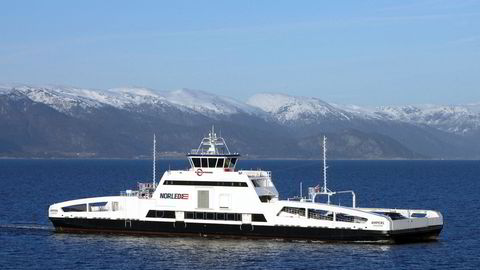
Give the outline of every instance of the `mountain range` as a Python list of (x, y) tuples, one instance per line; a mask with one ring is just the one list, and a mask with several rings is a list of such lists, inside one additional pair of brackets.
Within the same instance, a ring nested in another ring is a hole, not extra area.
[(480, 104), (450, 105), (416, 105), (369, 107), (328, 103), (317, 98), (293, 96), (275, 93), (262, 93), (254, 95), (244, 102), (198, 90), (184, 89), (172, 91), (157, 91), (152, 89), (131, 87), (102, 90), (60, 86), (2, 85), (0, 89), (0, 157), (16, 157), (145, 158), (150, 156), (153, 132), (157, 135), (158, 151), (164, 156), (179, 156), (197, 147), (200, 140), (213, 125), (226, 139), (230, 149), (251, 158), (317, 158), (321, 156), (322, 137), (327, 134), (329, 145), (329, 157), (340, 159), (480, 159)]

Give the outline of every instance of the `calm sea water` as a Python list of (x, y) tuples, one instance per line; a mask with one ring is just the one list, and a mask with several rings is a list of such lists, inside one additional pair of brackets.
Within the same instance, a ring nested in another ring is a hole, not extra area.
[[(480, 161), (330, 161), (329, 187), (334, 190), (354, 189), (357, 193), (357, 206), (372, 207), (413, 208), (440, 210), (444, 216), (445, 225), (438, 241), (432, 242), (400, 245), (291, 242), (275, 240), (242, 240), (104, 235), (66, 234), (55, 233), (47, 217), (48, 206), (53, 203), (71, 199), (107, 195), (116, 195), (121, 190), (133, 188), (137, 182), (151, 179), (151, 161), (114, 160), (0, 160), (0, 269), (110, 269), (235, 268), (276, 268), (313, 269), (324, 268), (381, 269), (387, 268), (402, 269), (480, 268), (480, 200)], [(240, 161), (238, 166), (245, 169), (263, 168), (272, 171), (275, 183), (283, 199), (297, 194), (300, 181), (305, 188), (319, 184), (322, 172), (320, 161), (250, 161)], [(187, 168), (187, 161), (163, 160), (156, 165), (159, 170)], [(345, 206), (350, 203), (350, 198), (346, 196), (334, 202)]]

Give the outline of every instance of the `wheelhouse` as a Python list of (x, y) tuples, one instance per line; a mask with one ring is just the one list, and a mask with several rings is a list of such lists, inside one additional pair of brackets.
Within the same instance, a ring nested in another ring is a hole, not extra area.
[(188, 157), (190, 164), (193, 169), (212, 168), (229, 169), (234, 170), (236, 164), (238, 159), (239, 155), (214, 155), (216, 156), (208, 155), (199, 155), (189, 154)]
[(197, 149), (193, 149), (187, 156), (191, 167), (195, 170), (208, 168), (209, 169), (223, 169), (226, 171), (234, 171), (235, 167), (240, 155), (237, 153), (230, 153), (227, 145), (222, 137), (218, 137), (215, 132), (213, 126), (212, 129), (209, 133), (208, 136), (203, 139)]

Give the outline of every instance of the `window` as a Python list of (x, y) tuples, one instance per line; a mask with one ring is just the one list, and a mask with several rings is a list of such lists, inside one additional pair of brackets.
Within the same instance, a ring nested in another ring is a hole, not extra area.
[(175, 218), (175, 212), (173, 211), (154, 210), (153, 210), (149, 210), (146, 217), (155, 218)]
[(316, 209), (308, 209), (308, 218), (314, 219), (327, 220), (332, 221), (333, 219), (333, 213), (328, 211)]
[(237, 159), (238, 158), (233, 158), (232, 157), (231, 162), (229, 167), (233, 168), (235, 166)]
[[(242, 219), (242, 214), (238, 213), (227, 213), (207, 212), (185, 212), (185, 219), (189, 219), (210, 220), (218, 220), (237, 221), (241, 221)], [(262, 216), (264, 215), (258, 214)], [(258, 218), (261, 219), (261, 217)]]
[(255, 222), (267, 222), (267, 220), (266, 220), (264, 215), (262, 214), (252, 214), (252, 221)]
[(108, 207), (107, 206), (107, 202), (97, 202), (93, 203), (89, 203), (89, 211), (92, 212), (109, 211)]
[(216, 219), (219, 220), (225, 220), (225, 213), (216, 213)]
[(112, 202), (112, 211), (118, 211), (119, 209), (119, 202)]
[(226, 220), (231, 221), (241, 221), (241, 214), (235, 213), (226, 213)]
[(65, 212), (86, 212), (87, 210), (87, 204), (76, 204), (78, 205), (73, 205), (64, 207), (61, 209)]
[(197, 193), (197, 207), (200, 208), (209, 208), (209, 191), (207, 190), (198, 190)]
[(341, 213), (336, 213), (336, 221), (344, 222), (359, 223), (364, 223), (368, 220), (367, 219), (362, 217), (352, 216), (347, 214)]
[(229, 168), (230, 164), (230, 158), (227, 158), (225, 159), (224, 168)]
[(194, 212), (185, 212), (185, 219), (194, 219), (195, 215), (194, 217)]
[(305, 208), (287, 207), (283, 207), (281, 211), (276, 215), (280, 216), (282, 213), (286, 213), (292, 215), (305, 216)]
[(217, 168), (223, 168), (224, 160), (223, 158), (219, 158), (217, 164)]
[(243, 182), (237, 182), (221, 181), (223, 182), (217, 181), (194, 181), (174, 180), (165, 180), (163, 184), (166, 185), (177, 185), (198, 186), (216, 186), (237, 187), (248, 187), (247, 183)]
[(217, 159), (218, 158), (209, 158), (208, 160), (209, 166), (210, 168), (214, 168), (216, 167)]
[(389, 217), (393, 220), (395, 220), (406, 219), (406, 217), (405, 217), (399, 213), (395, 212), (374, 212), (374, 213), (388, 216)]
[(200, 167), (200, 158), (192, 158), (192, 160), (195, 168), (196, 167)]
[(208, 163), (207, 158), (201, 158), (202, 167), (204, 168), (208, 168)]

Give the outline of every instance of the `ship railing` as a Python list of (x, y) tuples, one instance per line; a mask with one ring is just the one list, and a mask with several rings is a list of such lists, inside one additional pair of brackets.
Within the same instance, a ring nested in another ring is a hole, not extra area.
[(151, 183), (138, 183), (139, 190), (128, 190), (122, 191), (120, 192), (120, 196), (131, 197), (137, 197), (141, 199), (148, 199), (152, 197), (155, 190), (155, 186)]
[(359, 210), (376, 213), (377, 214), (385, 215), (390, 217), (393, 219), (401, 219), (401, 217), (406, 218), (437, 218), (441, 216), (437, 211), (431, 210), (409, 209), (402, 209), (376, 208), (359, 208)]
[(139, 191), (137, 190), (125, 190), (120, 192), (120, 196), (133, 197), (137, 197), (139, 193)]
[(271, 179), (271, 172), (269, 171), (240, 171), (240, 173), (245, 174), (247, 175), (254, 185), (256, 187), (273, 187), (274, 185)]
[(255, 192), (256, 190), (257, 195), (262, 196), (269, 196), (278, 197), (278, 192), (275, 187), (271, 186), (272, 187), (255, 187)]
[(120, 192), (120, 196), (131, 197), (137, 197), (141, 199), (148, 199), (152, 197), (153, 193), (148, 191), (129, 190), (128, 190), (124, 191), (122, 191)]
[(240, 172), (244, 173), (245, 174), (249, 176), (247, 177), (266, 177), (271, 178), (271, 171), (255, 170), (241, 170)]

